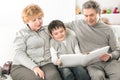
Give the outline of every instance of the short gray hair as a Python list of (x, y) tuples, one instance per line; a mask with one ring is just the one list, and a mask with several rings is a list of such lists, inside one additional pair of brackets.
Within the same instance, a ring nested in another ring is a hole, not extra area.
[(82, 5), (82, 10), (85, 9), (93, 8), (96, 12), (97, 13), (99, 13), (101, 11), (100, 6), (97, 2), (93, 0), (90, 0), (86, 2)]

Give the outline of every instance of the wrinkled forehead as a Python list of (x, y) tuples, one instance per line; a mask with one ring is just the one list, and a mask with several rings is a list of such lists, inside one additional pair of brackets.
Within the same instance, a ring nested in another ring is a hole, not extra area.
[(83, 14), (86, 15), (97, 14), (95, 10), (96, 9), (90, 8), (86, 9), (83, 9)]

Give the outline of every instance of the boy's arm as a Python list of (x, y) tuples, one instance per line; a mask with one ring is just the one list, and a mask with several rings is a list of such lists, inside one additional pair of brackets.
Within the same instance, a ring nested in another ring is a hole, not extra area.
[(58, 59), (57, 55), (57, 51), (52, 47), (50, 48), (51, 58), (51, 59), (54, 65), (55, 63), (55, 66)]
[(75, 45), (75, 54), (80, 54), (81, 52), (78, 46), (79, 45)]

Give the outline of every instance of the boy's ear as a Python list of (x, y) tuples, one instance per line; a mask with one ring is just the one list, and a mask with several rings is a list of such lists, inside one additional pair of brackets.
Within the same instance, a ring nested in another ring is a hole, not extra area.
[(49, 35), (53, 38), (52, 34)]

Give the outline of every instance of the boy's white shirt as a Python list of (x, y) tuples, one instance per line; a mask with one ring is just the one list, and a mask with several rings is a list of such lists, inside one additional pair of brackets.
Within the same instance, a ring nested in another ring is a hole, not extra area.
[[(58, 52), (52, 47), (50, 49), (51, 56), (52, 58), (51, 59), (54, 65), (55, 63), (56, 65), (57, 60), (59, 59), (57, 55)], [(75, 54), (80, 54), (81, 53), (79, 48), (78, 45), (75, 45), (74, 51), (75, 49)], [(65, 45), (66, 47), (66, 40), (65, 40), (63, 41), (62, 41)], [(82, 53), (81, 55), (83, 55)]]

